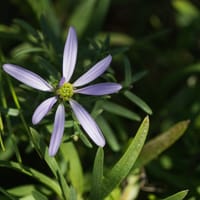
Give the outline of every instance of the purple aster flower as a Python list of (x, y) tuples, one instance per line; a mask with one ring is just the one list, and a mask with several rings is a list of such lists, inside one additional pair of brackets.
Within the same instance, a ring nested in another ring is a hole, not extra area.
[(96, 95), (94, 96), (111, 94), (117, 92), (122, 88), (120, 84), (110, 82), (102, 83), (86, 86), (85, 85), (89, 83), (98, 77), (103, 74), (110, 64), (112, 59), (111, 55), (109, 55), (100, 61), (96, 64), (88, 71), (78, 78), (75, 82), (71, 83), (70, 82), (71, 77), (73, 73), (76, 64), (78, 43), (75, 29), (72, 27), (70, 27), (67, 39), (65, 44), (63, 56), (62, 77), (57, 88), (55, 88), (42, 78), (38, 75), (28, 70), (18, 66), (11, 64), (3, 64), (3, 70), (16, 79), (29, 86), (36, 89), (43, 91), (49, 92), (53, 92), (54, 96), (47, 99), (40, 104), (36, 109), (32, 117), (32, 122), (34, 125), (39, 123), (44, 117), (52, 108), (59, 99), (59, 104), (56, 111), (54, 122), (54, 126), (52, 135), (50, 140), (49, 151), (49, 156), (54, 156), (57, 152), (61, 142), (64, 131), (65, 112), (64, 103), (68, 101), (77, 119), (82, 127), (92, 140), (99, 146), (103, 147), (105, 144), (105, 140), (102, 133), (100, 129), (94, 120), (86, 110), (77, 102), (72, 98), (74, 94), (78, 93), (88, 95)]

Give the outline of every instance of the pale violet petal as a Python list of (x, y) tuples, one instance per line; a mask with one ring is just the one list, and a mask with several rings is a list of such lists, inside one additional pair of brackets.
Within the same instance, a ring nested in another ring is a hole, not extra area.
[(66, 82), (64, 77), (63, 76), (59, 82), (59, 86), (61, 86)]
[(62, 138), (64, 131), (65, 112), (64, 106), (63, 104), (59, 104), (59, 105), (56, 112), (55, 116), (53, 132), (50, 140), (49, 150), (49, 154), (50, 156), (54, 156), (57, 152), (62, 140)]
[(112, 57), (113, 56), (109, 55), (103, 59), (93, 66), (90, 70), (85, 73), (80, 77), (73, 83), (74, 87), (77, 87), (85, 85), (90, 82), (97, 78), (98, 77), (103, 74), (110, 64), (112, 59)]
[(76, 63), (77, 56), (78, 42), (76, 32), (74, 28), (70, 26), (67, 38), (64, 49), (63, 58), (63, 77), (65, 77), (65, 81), (68, 82), (73, 74)]
[(103, 147), (105, 144), (105, 140), (103, 135), (101, 131), (98, 126), (94, 120), (90, 115), (80, 104), (75, 101), (71, 99), (70, 101), (69, 101), (73, 111), (80, 124), (83, 128), (85, 131), (94, 142), (99, 146)]
[(34, 112), (34, 113), (32, 117), (32, 122), (34, 125), (39, 123), (44, 117), (52, 108), (55, 103), (56, 103), (57, 99), (56, 97), (51, 97), (49, 98), (44, 101), (38, 106)]
[(96, 84), (89, 86), (74, 90), (74, 93), (79, 93), (89, 95), (94, 95), (96, 96), (101, 95), (105, 95), (115, 93), (119, 91), (122, 87), (120, 84), (114, 83), (100, 83)]
[(30, 71), (19, 66), (18, 66), (11, 64), (4, 64), (3, 67), (4, 71), (16, 79), (29, 86), (36, 89), (44, 91), (52, 91), (53, 89), (53, 87), (51, 85), (38, 75)]

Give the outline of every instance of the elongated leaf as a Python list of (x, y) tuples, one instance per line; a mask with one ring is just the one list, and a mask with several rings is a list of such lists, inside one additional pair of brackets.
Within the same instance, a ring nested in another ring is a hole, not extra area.
[(1, 115), (1, 111), (0, 114), (0, 146), (3, 152), (4, 150), (5, 152), (5, 147), (3, 142), (2, 135), (4, 135), (4, 128), (2, 119)]
[(150, 114), (152, 114), (152, 110), (151, 109), (146, 103), (147, 102), (145, 102), (140, 98), (131, 92), (129, 91), (125, 91), (124, 94), (128, 99), (134, 103), (148, 114), (152, 115)]
[(21, 27), (28, 33), (35, 37), (35, 38), (39, 38), (39, 35), (37, 31), (29, 24), (23, 20), (19, 19), (14, 19), (14, 23), (15, 23)]
[(54, 34), (58, 36), (60, 33), (60, 27), (58, 19), (55, 14), (54, 9), (52, 2), (53, 1), (47, 0), (36, 1), (34, 0), (28, 0), (27, 2), (31, 7), (38, 19), (39, 21), (41, 18), (41, 16), (45, 16), (48, 20), (49, 25), (54, 33)]
[[(117, 32), (103, 32), (98, 35), (98, 39), (103, 40), (108, 34), (110, 37), (110, 44), (113, 45), (126, 46), (130, 46), (134, 43), (134, 39), (131, 37), (129, 35)], [(116, 48), (111, 51), (112, 53), (112, 55), (121, 53), (125, 52), (130, 48), (126, 47), (118, 47), (120, 48)]]
[(21, 198), (19, 199), (22, 200), (48, 200), (47, 197), (44, 196), (44, 195), (37, 191), (33, 191), (32, 193), (28, 195)]
[(145, 145), (134, 167), (137, 168), (135, 167), (141, 168), (152, 160), (154, 159), (165, 150), (171, 146), (174, 143), (183, 135), (187, 128), (189, 124), (189, 121), (183, 121), (181, 122), (180, 122), (171, 127), (170, 129), (163, 133), (157, 136), (156, 138), (152, 139), (146, 144)]
[(69, 166), (69, 169), (68, 174), (72, 183), (73, 187), (77, 190), (75, 191), (79, 192), (81, 195), (83, 191), (83, 171), (80, 159), (77, 151), (73, 143), (71, 142), (66, 142), (68, 143), (63, 143), (61, 146), (61, 150), (63, 158), (64, 158), (65, 162), (67, 162)]
[(18, 199), (13, 196), (8, 192), (6, 191), (8, 190), (6, 190), (1, 187), (0, 188), (0, 193), (4, 194), (4, 196), (5, 196), (10, 200), (16, 200)]
[(139, 72), (135, 74), (134, 75), (132, 79), (132, 84), (140, 80), (147, 75), (148, 71), (146, 70)]
[(32, 45), (26, 44), (25, 43), (21, 45), (16, 48), (12, 51), (12, 55), (15, 59), (16, 58), (24, 56), (29, 55), (32, 53), (36, 53), (45, 51), (44, 50), (44, 49), (36, 47), (30, 46)]
[(32, 191), (36, 190), (36, 187), (33, 185), (24, 185), (16, 187), (15, 187), (8, 190), (7, 191), (11, 194), (18, 197), (25, 196), (26, 196), (31, 193), (32, 193)]
[(102, 183), (102, 191), (101, 196), (102, 194), (102, 199), (112, 192), (113, 189), (118, 185), (119, 185), (122, 180), (128, 175), (136, 160), (139, 155), (142, 148), (144, 144), (149, 128), (149, 119), (147, 116), (143, 121), (138, 130), (135, 137), (132, 140), (130, 144), (125, 152), (120, 159), (114, 166), (106, 176)]
[(94, 146), (92, 144), (86, 136), (82, 131), (80, 127), (76, 121), (73, 123), (75, 130), (76, 130), (78, 134), (77, 134), (82, 141), (87, 147), (91, 148)]
[(132, 74), (131, 65), (129, 60), (126, 56), (124, 59), (124, 64), (125, 68), (124, 66), (125, 73), (124, 84), (125, 87), (129, 87), (132, 83)]
[(34, 169), (23, 165), (15, 162), (1, 161), (0, 162), (0, 167), (5, 167), (13, 169), (29, 176), (32, 177), (42, 183), (46, 186), (48, 187), (53, 191), (59, 196), (62, 197), (62, 193), (60, 189), (60, 188), (57, 183), (47, 176), (40, 172)]
[(113, 151), (119, 151), (120, 147), (119, 142), (118, 144), (117, 138), (116, 138), (114, 133), (108, 123), (103, 117), (99, 116), (98, 116), (97, 120), (98, 124), (101, 128), (101, 130), (102, 130), (107, 142)]
[(56, 161), (54, 157), (50, 157), (48, 153), (48, 149), (45, 143), (42, 138), (35, 129), (31, 128), (30, 127), (31, 138), (36, 150), (41, 157), (44, 158), (49, 167), (56, 178), (59, 182), (62, 189), (63, 194), (67, 199), (70, 195), (70, 192), (69, 187)]
[(109, 8), (111, 0), (100, 0), (102, 1), (97, 1), (93, 10), (93, 14), (91, 19), (89, 20), (91, 20), (89, 24), (89, 28), (86, 30), (88, 30), (87, 32), (87, 36), (90, 36), (95, 34), (99, 32), (100, 31), (104, 20)]
[(0, 37), (3, 38), (15, 39), (15, 40), (19, 38), (20, 38), (19, 28), (12, 26), (14, 27), (3, 25), (4, 24), (0, 24)]
[(48, 200), (47, 197), (46, 197), (41, 193), (38, 191), (34, 190), (32, 193), (33, 196), (35, 200)]
[(175, 194), (161, 200), (183, 200), (186, 196), (188, 192), (188, 190), (184, 190), (182, 191), (181, 191)]
[(95, 4), (96, 4), (97, 0), (88, 0), (84, 1), (81, 1), (81, 2), (77, 7), (71, 17), (69, 21), (69, 24), (74, 26), (76, 29), (78, 35), (81, 36), (85, 30), (91, 19)]
[(70, 187), (70, 195), (69, 200), (77, 200), (78, 199), (77, 196), (75, 189), (72, 187)]
[(95, 199), (96, 200), (101, 200), (101, 193), (102, 187), (101, 189), (103, 177), (103, 169), (104, 153), (103, 148), (99, 147), (97, 151), (94, 163), (92, 178), (92, 184), (90, 198), (91, 200)]
[[(60, 44), (61, 44), (60, 40), (58, 36), (59, 35), (54, 32), (58, 29), (55, 30), (54, 28), (56, 28), (50, 23), (48, 17), (50, 16), (43, 16), (43, 14), (40, 18), (40, 24), (42, 31), (45, 36), (45, 39), (49, 39), (46, 41), (47, 45), (46, 43), (47, 50), (51, 50), (49, 48), (49, 43), (52, 44), (53, 47), (56, 53), (61, 52), (61, 48)], [(48, 52), (51, 54), (51, 51)]]
[(1, 112), (0, 113), (0, 131), (3, 135), (4, 133), (4, 127), (2, 119)]
[(176, 11), (177, 9), (177, 21), (178, 25), (183, 26), (188, 26), (196, 17), (196, 20), (199, 16), (199, 11), (197, 7), (191, 2), (188, 0), (184, 0), (180, 1), (178, 0), (174, 0), (172, 3), (172, 4)]
[(122, 106), (111, 102), (105, 102), (102, 107), (103, 107), (103, 109), (111, 113), (127, 118), (133, 120), (140, 121), (140, 116), (137, 114)]

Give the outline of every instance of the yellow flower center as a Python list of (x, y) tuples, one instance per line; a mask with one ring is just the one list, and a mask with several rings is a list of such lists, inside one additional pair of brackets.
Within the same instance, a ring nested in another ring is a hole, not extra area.
[(74, 93), (72, 84), (68, 83), (64, 83), (59, 89), (57, 89), (56, 93), (59, 97), (61, 99), (64, 101), (66, 101), (70, 99), (73, 95)]

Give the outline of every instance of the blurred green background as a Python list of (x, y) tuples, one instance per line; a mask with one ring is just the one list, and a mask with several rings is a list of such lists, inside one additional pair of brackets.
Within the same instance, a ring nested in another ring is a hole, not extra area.
[[(11, 50), (21, 42), (20, 33), (9, 27), (13, 26), (13, 20), (17, 18), (25, 21), (37, 30), (39, 27), (38, 18), (41, 10), (46, 10), (49, 22), (54, 28), (51, 36), (56, 38), (60, 33), (59, 27), (66, 32), (69, 25), (73, 25), (77, 28), (79, 39), (85, 38), (85, 41), (91, 38), (103, 38), (108, 34), (110, 37), (110, 47), (121, 50), (129, 59), (133, 75), (141, 76), (143, 78), (133, 84), (131, 90), (145, 101), (151, 108), (154, 111), (150, 118), (150, 130), (149, 139), (155, 136), (177, 122), (183, 120), (191, 120), (190, 126), (186, 133), (177, 143), (164, 153), (145, 167), (144, 172), (144, 184), (141, 188), (139, 199), (146, 199), (149, 194), (154, 194), (160, 196), (165, 196), (183, 189), (189, 189), (188, 199), (192, 200), (196, 200), (200, 199), (200, 75), (200, 0), (176, 0), (99, 0), (98, 6), (102, 7), (102, 13), (93, 12), (87, 13), (87, 3), (85, 8), (81, 6), (85, 0), (52, 0), (49, 8), (44, 7), (33, 0), (10, 0), (6, 1), (2, 1), (0, 7), (0, 53), (6, 57), (12, 57)], [(117, 56), (113, 61), (118, 73), (116, 73), (118, 80), (123, 81), (123, 76), (124, 56)], [(130, 109), (140, 114), (140, 116), (145, 116), (145, 113), (129, 102), (118, 99)], [(125, 123), (126, 130), (137, 129), (139, 123), (126, 120)], [(55, 45), (58, 51), (62, 51), (62, 46)], [(81, 11), (75, 16), (77, 10)], [(55, 16), (52, 16), (53, 9)], [(3, 184), (1, 177), (0, 184)], [(1, 59), (1, 63), (5, 62)]]

